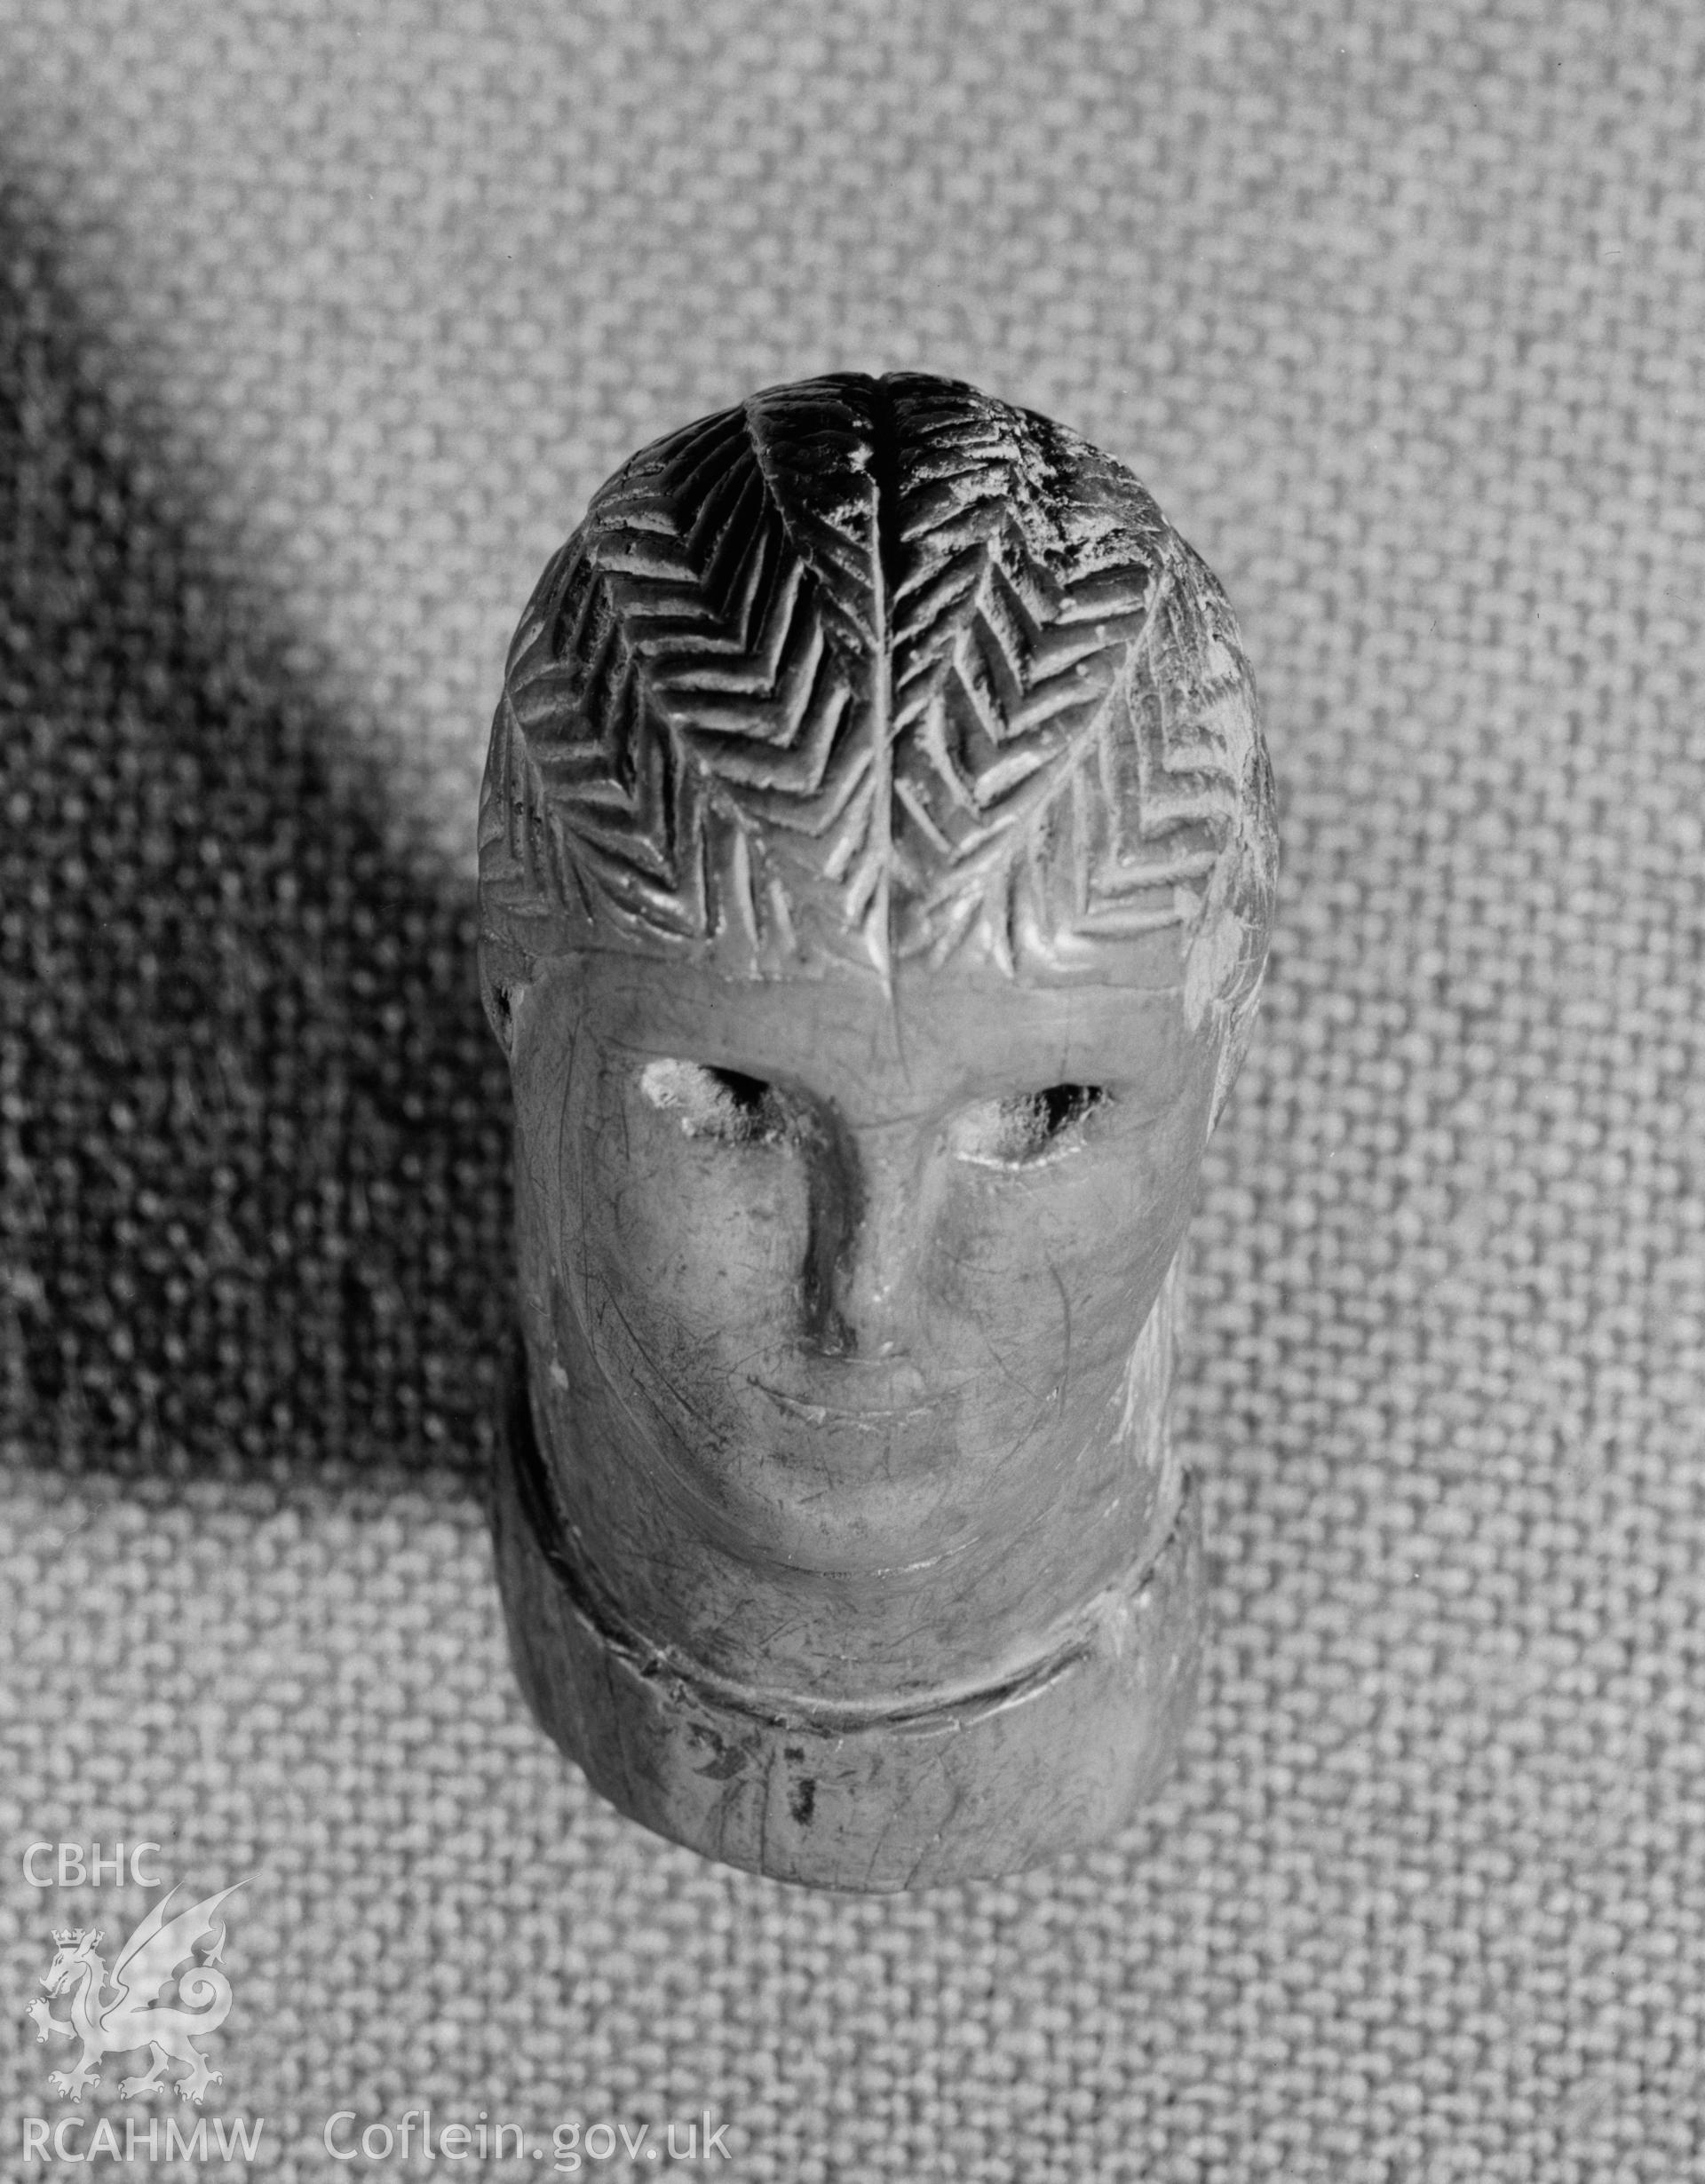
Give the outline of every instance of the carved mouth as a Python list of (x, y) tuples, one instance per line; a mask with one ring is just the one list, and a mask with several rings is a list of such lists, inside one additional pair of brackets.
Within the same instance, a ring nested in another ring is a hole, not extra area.
[(952, 1399), (952, 1391), (940, 1391), (909, 1403), (861, 1405), (852, 1408), (845, 1408), (797, 1397), (749, 1375), (749, 1384), (765, 1396), (783, 1414), (812, 1425), (841, 1427), (860, 1431), (882, 1431), (915, 1419), (929, 1417)]

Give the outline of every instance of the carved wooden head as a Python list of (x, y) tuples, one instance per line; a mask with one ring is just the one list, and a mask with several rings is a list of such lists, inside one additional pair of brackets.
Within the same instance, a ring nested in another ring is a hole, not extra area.
[(1166, 1544), (1181, 1491), (1165, 1434), (1173, 1269), (1206, 1140), (1241, 1057), (1264, 962), (1276, 866), (1270, 774), (1233, 618), (1216, 582), (1128, 471), (1061, 428), (949, 381), (845, 375), (773, 389), (643, 450), (615, 475), (545, 573), (515, 635), (495, 725), (480, 825), (483, 976), (489, 1014), (510, 1054), (517, 1096), (519, 1268), (534, 1420), (571, 1558), (614, 1623), (772, 1701), (885, 1706), (1021, 1670), (1046, 1634)]

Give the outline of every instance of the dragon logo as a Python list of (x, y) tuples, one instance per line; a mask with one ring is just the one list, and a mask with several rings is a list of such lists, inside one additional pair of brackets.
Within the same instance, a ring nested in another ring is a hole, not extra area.
[[(210, 2084), (222, 2082), (192, 2039), (222, 2025), (232, 2006), (232, 1986), (219, 1966), (226, 1926), (214, 1916), (242, 1881), (168, 1918), (175, 1887), (147, 1915), (125, 1943), (109, 1974), (99, 1950), (100, 1930), (55, 1930), (56, 1954), (42, 1982), (45, 1991), (27, 2010), (43, 2043), (51, 2036), (81, 2039), (83, 2051), (74, 2070), (50, 2074), (53, 2092), (80, 2101), (83, 2087), (99, 2080), (93, 2065), (104, 2056), (150, 2048), (153, 2063), (146, 2074), (124, 2078), (118, 2088), (123, 2098), (151, 2094), (169, 2083), (181, 2097), (200, 2104)], [(52, 2014), (51, 1999), (63, 1993), (69, 1997), (69, 2021)], [(189, 2076), (174, 2079), (163, 2076), (173, 2061), (188, 2066)], [(178, 1973), (176, 2002), (160, 1999)], [(103, 1990), (115, 1990), (103, 2002)]]

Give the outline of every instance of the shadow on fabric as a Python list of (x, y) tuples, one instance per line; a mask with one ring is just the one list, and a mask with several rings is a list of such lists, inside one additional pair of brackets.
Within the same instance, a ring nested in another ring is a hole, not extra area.
[(507, 1077), (478, 1006), (472, 890), (437, 890), (394, 854), (323, 763), (334, 730), (291, 686), (266, 634), (243, 628), (175, 519), (145, 431), (102, 388), (99, 355), (27, 210), (0, 192), (0, 1334), (8, 1425), (29, 1462), (78, 1470), (233, 1477), (348, 1465), (480, 1468), (498, 1413), (510, 1322)]

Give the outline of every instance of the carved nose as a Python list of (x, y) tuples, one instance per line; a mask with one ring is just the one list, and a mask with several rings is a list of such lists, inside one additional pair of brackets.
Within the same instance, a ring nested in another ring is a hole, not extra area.
[(916, 1181), (892, 1132), (854, 1130), (841, 1124), (824, 1133), (813, 1164), (810, 1242), (804, 1288), (805, 1342), (825, 1355), (873, 1360), (900, 1356), (908, 1346), (914, 1295), (918, 1199)]

